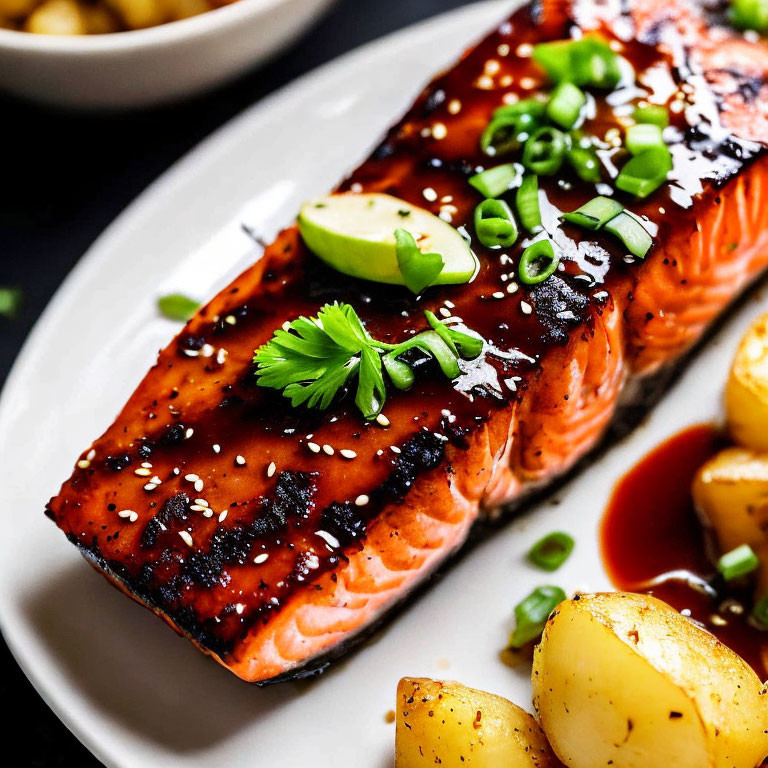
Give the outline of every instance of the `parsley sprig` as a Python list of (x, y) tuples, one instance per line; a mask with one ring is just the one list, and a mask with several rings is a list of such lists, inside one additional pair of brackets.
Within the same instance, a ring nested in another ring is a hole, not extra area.
[(400, 358), (405, 352), (416, 349), (435, 360), (445, 376), (452, 379), (460, 374), (459, 359), (475, 359), (482, 351), (484, 343), (480, 337), (451, 328), (441, 321), (430, 311), (424, 312), (430, 328), (399, 344), (390, 344), (376, 340), (367, 331), (353, 308), (349, 304), (335, 302), (322, 306), (315, 318), (300, 317), (284, 328), (276, 330), (272, 338), (255, 351), (256, 375), (260, 386), (282, 390), (293, 406), (305, 405), (310, 408), (327, 409), (339, 391), (351, 380), (357, 377), (356, 404), (366, 419), (372, 419), (382, 411), (386, 397), (385, 373), (395, 388), (405, 390), (413, 384), (415, 377), (411, 364)]

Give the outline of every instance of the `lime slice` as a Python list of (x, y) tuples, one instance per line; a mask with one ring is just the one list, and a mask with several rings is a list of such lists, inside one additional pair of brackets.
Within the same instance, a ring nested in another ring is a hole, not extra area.
[(350, 276), (383, 283), (405, 285), (399, 266), (396, 252), (395, 229), (404, 229), (412, 234), (422, 252), (440, 254), (445, 265), (433, 284), (462, 284), (471, 281), (478, 268), (478, 261), (468, 244), (455, 228), (428, 211), (386, 194), (350, 194), (327, 195), (310, 201), (302, 206), (298, 220), (300, 232), (308, 248), (329, 266)]

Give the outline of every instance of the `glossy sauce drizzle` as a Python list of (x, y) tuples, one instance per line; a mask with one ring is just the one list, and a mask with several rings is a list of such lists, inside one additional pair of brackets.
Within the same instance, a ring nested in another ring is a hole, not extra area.
[(606, 511), (601, 530), (601, 543), (603, 558), (611, 580), (621, 590), (651, 594), (690, 616), (746, 660), (763, 680), (768, 678), (768, 632), (760, 631), (748, 623), (745, 611), (739, 612), (741, 605), (749, 603), (749, 596), (728, 589), (708, 558), (704, 532), (694, 509), (690, 491), (692, 481), (698, 468), (722, 447), (722, 438), (714, 426), (700, 425), (688, 429), (667, 440), (645, 457), (618, 482)]

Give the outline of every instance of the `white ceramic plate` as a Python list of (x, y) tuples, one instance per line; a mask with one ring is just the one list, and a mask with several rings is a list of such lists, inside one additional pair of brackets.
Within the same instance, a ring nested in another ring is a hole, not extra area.
[[(281, 768), (391, 765), (394, 728), (383, 719), (393, 706), (396, 681), (404, 674), (451, 677), (531, 705), (527, 669), (507, 669), (497, 658), (512, 626), (512, 606), (535, 585), (552, 579), (567, 589), (609, 587), (597, 553), (597, 527), (613, 482), (657, 442), (686, 425), (719, 416), (721, 386), (738, 336), (760, 307), (752, 300), (732, 319), (640, 429), (558, 494), (561, 504), (542, 503), (475, 550), (366, 646), (315, 682), (260, 689), (242, 683), (167, 629), (160, 621), (109, 587), (42, 514), (43, 504), (69, 473), (80, 450), (104, 429), (176, 327), (154, 313), (155, 296), (174, 289), (203, 296), (215, 292), (259, 253), (240, 226), (243, 221), (268, 238), (292, 217), (302, 199), (325, 190), (364, 155), (384, 129), (405, 108), (423, 82), (512, 7), (511, 1), (474, 5), (367, 47), (300, 81), (228, 125), (152, 186), (101, 238), (63, 286), (34, 331), (9, 380), (0, 411), (3, 452), (0, 475), (4, 495), (0, 539), (0, 618), (7, 641), (33, 683), (60, 717), (107, 765), (152, 768), (172, 766), (267, 766)], [(526, 565), (523, 555), (533, 541), (555, 528), (573, 532), (578, 542), (573, 556), (555, 576), (543, 574)]]

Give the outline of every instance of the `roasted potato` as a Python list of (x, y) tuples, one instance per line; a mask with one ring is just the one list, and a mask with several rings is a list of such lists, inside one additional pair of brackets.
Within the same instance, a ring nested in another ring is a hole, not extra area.
[(421, 678), (403, 678), (398, 685), (397, 695), (396, 746), (395, 768), (423, 768), (440, 764), (444, 768), (553, 768), (557, 764), (538, 725), (531, 715), (505, 699), (495, 695), (472, 689), (455, 682), (442, 682)]
[(764, 314), (753, 322), (742, 339), (733, 362), (726, 388), (725, 404), (729, 428), (734, 440), (743, 446), (763, 451), (768, 451), (768, 314)]
[(73, 0), (47, 0), (41, 5), (35, 9), (27, 19), (24, 27), (25, 31), (40, 34), (65, 35), (79, 35), (86, 34), (86, 27), (85, 20), (77, 3)]
[(656, 768), (667, 765), (676, 768), (756, 768), (768, 753), (768, 695), (753, 670), (740, 657), (669, 606), (653, 597), (624, 593), (607, 593), (581, 596), (561, 603), (548, 620), (541, 642), (534, 654), (533, 676), (534, 704), (554, 752), (568, 767), (583, 768), (611, 765), (615, 768)]
[(743, 448), (727, 448), (703, 465), (695, 477), (692, 490), (695, 504), (704, 524), (713, 531), (720, 552), (727, 552), (744, 544), (750, 545), (757, 555), (761, 563), (758, 575), (758, 598), (768, 594), (768, 453), (761, 453)]

